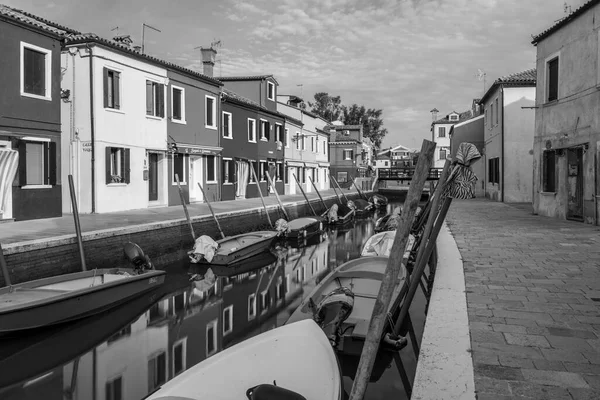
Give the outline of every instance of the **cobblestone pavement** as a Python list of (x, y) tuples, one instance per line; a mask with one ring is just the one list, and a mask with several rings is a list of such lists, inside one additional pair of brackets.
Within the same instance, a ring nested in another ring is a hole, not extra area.
[(479, 400), (496, 399), (600, 399), (600, 229), (590, 225), (533, 215), (531, 206), (503, 204), (482, 199), (464, 201), (456, 200), (452, 203), (447, 221), (463, 258), (476, 391)]

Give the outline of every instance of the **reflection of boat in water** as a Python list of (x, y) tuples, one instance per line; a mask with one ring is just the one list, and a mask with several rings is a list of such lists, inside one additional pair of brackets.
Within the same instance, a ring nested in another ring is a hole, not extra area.
[(62, 365), (85, 353), (110, 337), (142, 314), (166, 292), (155, 287), (152, 291), (147, 292), (131, 300), (127, 304), (84, 319), (53, 327), (27, 335), (16, 338), (0, 338), (0, 388), (4, 388), (18, 384)]
[[(251, 398), (275, 399), (342, 400), (343, 390), (339, 364), (336, 355), (323, 332), (313, 321), (301, 321), (265, 332), (224, 350), (192, 367), (171, 380), (147, 397), (146, 400), (173, 399), (236, 399)], [(223, 377), (228, 377), (224, 385)]]
[(240, 262), (233, 263), (228, 265), (212, 264), (190, 264), (190, 269), (188, 271), (202, 275), (210, 268), (217, 276), (229, 277), (245, 273), (264, 267), (277, 261), (277, 257), (270, 251), (264, 251), (245, 259)]
[(384, 208), (387, 206), (389, 202), (387, 197), (379, 194), (374, 194), (369, 198), (369, 202), (372, 203), (375, 208)]

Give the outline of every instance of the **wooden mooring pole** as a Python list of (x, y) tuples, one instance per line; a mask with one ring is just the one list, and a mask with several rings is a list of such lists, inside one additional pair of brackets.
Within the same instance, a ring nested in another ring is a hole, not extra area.
[[(267, 177), (269, 183), (273, 189), (274, 192), (276, 196), (278, 202), (287, 220), (289, 221), (289, 216), (282, 203), (279, 196), (276, 188), (268, 172), (265, 172), (265, 176)], [(259, 184), (259, 182), (256, 183)]]
[(253, 178), (256, 182), (257, 183), (257, 187), (261, 201), (262, 204), (264, 209), (270, 226), (273, 228), (273, 224), (270, 217), (269, 213), (266, 207), (266, 206), (260, 185), (253, 167), (250, 164), (250, 170), (252, 174)]
[(348, 200), (349, 201), (345, 194), (343, 193), (342, 189), (336, 180), (330, 175), (331, 178), (335, 184), (338, 188), (340, 192), (344, 198), (347, 204)]
[(73, 177), (70, 173), (68, 176), (69, 187), (71, 200), (73, 211), (73, 216), (75, 225), (77, 241), (80, 257), (81, 266), (83, 271), (87, 271), (87, 269), (84, 250), (82, 242), (82, 236), (78, 211), (77, 201), (74, 188)]
[(192, 237), (194, 241), (196, 240), (196, 236), (193, 227), (187, 208), (184, 196), (182, 189), (180, 185), (180, 182), (178, 174), (176, 172), (175, 176), (177, 185), (180, 197), (184, 211), (186, 219), (190, 229)]
[(299, 182), (295, 174), (293, 174), (294, 178), (296, 181), (307, 203), (313, 214), (313, 215), (317, 216), (317, 214), (311, 204)]
[(10, 278), (6, 261), (3, 252), (2, 246), (0, 243), (0, 265), (3, 275), (5, 282), (5, 286), (11, 287), (12, 286)]
[(363, 400), (379, 347), (386, 320), (388, 310), (395, 287), (398, 283), (399, 272), (402, 267), (402, 261), (414, 217), (433, 158), (436, 145), (433, 141), (424, 140), (422, 146), (413, 181), (409, 189), (404, 205), (400, 223), (394, 240), (385, 272), (371, 318), (367, 335), (362, 351), (349, 399), (354, 400)]
[(310, 176), (308, 177), (319, 198), (321, 202), (325, 209), (325, 213), (328, 209), (328, 208), (316, 186), (314, 182)]
[(203, 188), (199, 181), (198, 186), (201, 190), (204, 198), (215, 221), (222, 238), (224, 239), (225, 237), (218, 220), (215, 214)]

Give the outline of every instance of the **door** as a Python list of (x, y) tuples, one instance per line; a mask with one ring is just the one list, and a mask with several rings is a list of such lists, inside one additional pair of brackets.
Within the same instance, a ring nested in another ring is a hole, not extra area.
[(203, 178), (203, 157), (190, 156), (190, 179), (188, 183), (189, 184), (190, 202), (199, 202), (203, 201), (202, 192), (197, 183), (204, 185)]
[(158, 153), (149, 153), (149, 163), (148, 167), (149, 171), (148, 181), (149, 191), (149, 201), (158, 201)]
[(567, 194), (568, 198), (567, 205), (567, 219), (583, 221), (583, 149), (579, 147), (567, 149)]

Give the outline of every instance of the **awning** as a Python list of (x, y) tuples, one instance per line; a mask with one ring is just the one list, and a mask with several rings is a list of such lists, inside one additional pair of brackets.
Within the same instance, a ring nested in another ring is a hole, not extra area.
[(179, 153), (197, 155), (217, 155), (223, 151), (221, 147), (206, 146), (200, 145), (185, 144), (181, 144), (177, 143), (177, 152)]
[(304, 162), (305, 166), (308, 167), (317, 167), (318, 165), (318, 163), (316, 162)]
[(286, 163), (288, 166), (295, 167), (304, 167), (304, 163), (302, 162), (290, 161), (286, 161)]
[(319, 167), (330, 167), (330, 163), (318, 163)]

